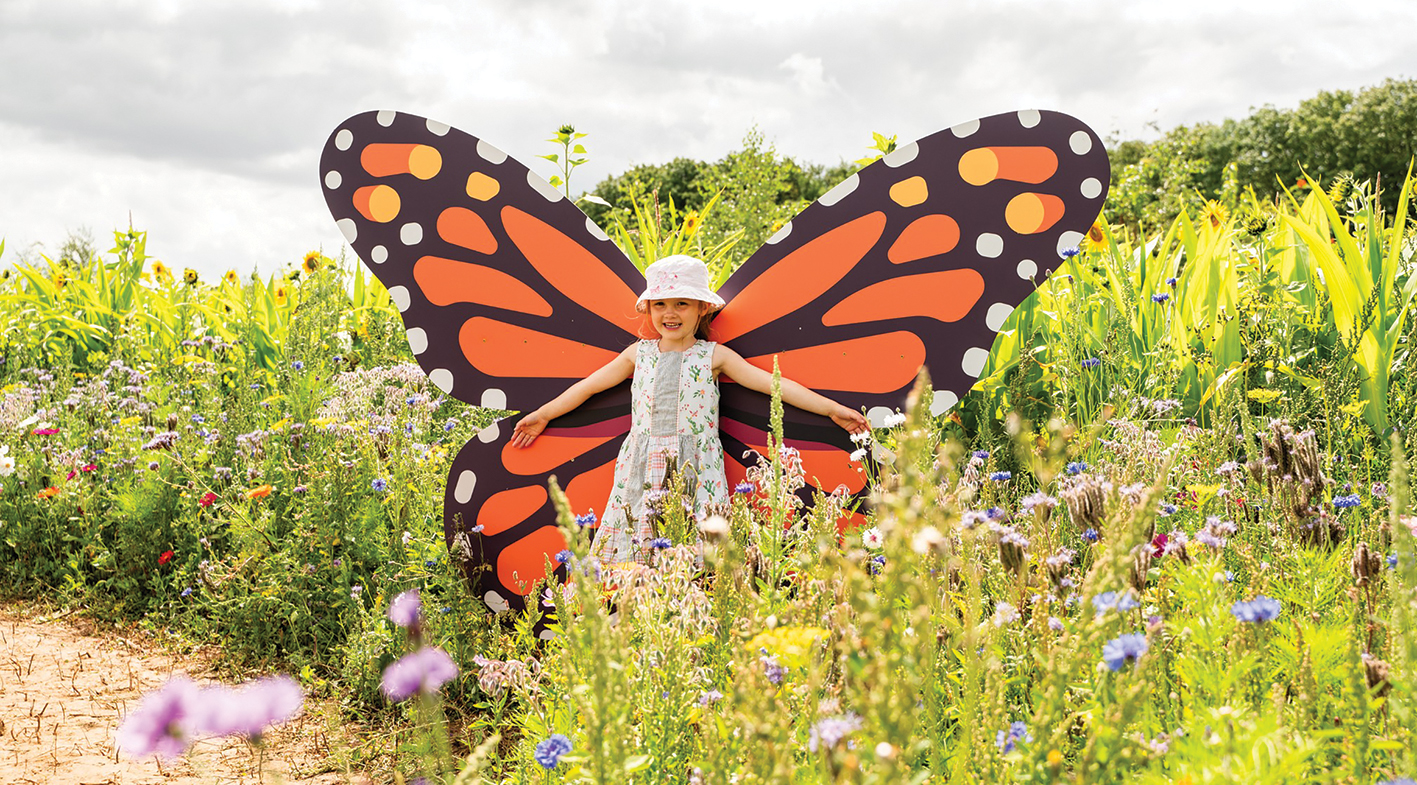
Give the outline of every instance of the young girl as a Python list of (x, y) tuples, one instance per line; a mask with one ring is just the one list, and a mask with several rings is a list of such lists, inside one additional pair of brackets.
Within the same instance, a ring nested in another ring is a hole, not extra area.
[[(694, 515), (701, 521), (712, 506), (726, 505), (728, 499), (720, 438), (717, 377), (722, 373), (743, 386), (769, 395), (772, 375), (750, 364), (733, 350), (706, 340), (710, 316), (726, 303), (710, 289), (707, 266), (696, 258), (679, 254), (656, 261), (646, 269), (647, 288), (637, 302), (637, 311), (647, 314), (659, 338), (642, 340), (626, 348), (619, 356), (518, 422), (510, 442), (516, 447), (528, 447), (552, 420), (572, 410), (594, 395), (632, 377), (632, 425), (616, 461), (613, 488), (591, 550), (604, 564), (647, 559), (653, 535), (646, 511), (646, 489), (662, 490), (670, 467), (677, 465), (694, 488)], [(867, 429), (865, 416), (783, 377), (781, 381), (781, 400), (800, 409), (827, 416), (854, 435)]]

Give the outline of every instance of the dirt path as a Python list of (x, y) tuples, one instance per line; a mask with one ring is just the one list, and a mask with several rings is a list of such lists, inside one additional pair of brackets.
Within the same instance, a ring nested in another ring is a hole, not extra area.
[[(162, 685), (173, 673), (184, 672), (199, 682), (213, 680), (207, 663), (199, 657), (178, 659), (162, 653), (150, 642), (120, 632), (92, 635), (73, 622), (26, 615), (24, 608), (0, 606), (0, 785), (117, 785), (258, 782), (256, 756), (244, 741), (210, 740), (199, 742), (185, 759), (160, 764), (153, 758), (133, 760), (116, 752), (114, 737), (121, 718), (145, 694)], [(362, 777), (347, 778), (333, 760), (326, 719), (333, 710), (309, 701), (302, 715), (267, 735), (266, 781), (323, 785), (366, 782)]]

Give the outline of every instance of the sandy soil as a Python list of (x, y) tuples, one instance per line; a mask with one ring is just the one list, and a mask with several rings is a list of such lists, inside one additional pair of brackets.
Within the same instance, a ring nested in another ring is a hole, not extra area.
[[(121, 631), (95, 634), (74, 618), (54, 619), (30, 615), (24, 608), (0, 606), (0, 783), (7, 785), (136, 785), (154, 783), (258, 783), (256, 753), (242, 740), (209, 740), (198, 743), (185, 759), (169, 762), (129, 759), (116, 751), (114, 737), (121, 718), (145, 694), (162, 685), (174, 673), (183, 672), (199, 682), (215, 680), (202, 656), (177, 658), (163, 653), (150, 641)], [(342, 733), (323, 718), (335, 715), (333, 709), (308, 700), (305, 713), (268, 735), (264, 781), (326, 785), (367, 782), (362, 776), (347, 777), (332, 755), (329, 733)]]

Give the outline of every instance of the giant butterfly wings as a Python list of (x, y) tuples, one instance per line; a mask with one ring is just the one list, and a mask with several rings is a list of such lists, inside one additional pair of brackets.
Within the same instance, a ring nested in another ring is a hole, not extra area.
[[(775, 355), (783, 374), (852, 408), (865, 408), (874, 422), (902, 405), (920, 367), (928, 365), (936, 390), (933, 414), (947, 412), (980, 376), (997, 331), (1011, 312), (1081, 239), (1100, 210), (1109, 180), (1107, 157), (1095, 132), (1067, 114), (1029, 110), (964, 123), (903, 146), (849, 177), (782, 227), (736, 271), (718, 291), (728, 302), (713, 323), (711, 336), (769, 372)], [(346, 239), (388, 289), (403, 318), (412, 352), (433, 383), (454, 398), (480, 406), (529, 412), (601, 366), (640, 336), (643, 322), (634, 307), (645, 279), (602, 230), (558, 190), (495, 146), (443, 124), (402, 112), (361, 113), (340, 124), (323, 148), (321, 174), (327, 205)], [(547, 489), (549, 476), (556, 475), (577, 514), (602, 509), (610, 493), (616, 456), (630, 425), (628, 381), (558, 419), (527, 449), (510, 447), (511, 429), (494, 423), (463, 447), (452, 464), (445, 492), (445, 533), (450, 543), (467, 536), (475, 556), (468, 577), (491, 609), (520, 608), (552, 555), (564, 547)], [(849, 459), (852, 446), (845, 431), (825, 418), (787, 407), (784, 430), (814, 487), (862, 492), (864, 481)], [(721, 391), (720, 427), (730, 485), (743, 478), (745, 450), (766, 452), (769, 406), (764, 395), (727, 383)]]

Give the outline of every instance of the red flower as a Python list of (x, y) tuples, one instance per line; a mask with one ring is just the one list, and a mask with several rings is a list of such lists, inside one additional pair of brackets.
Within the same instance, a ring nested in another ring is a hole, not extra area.
[(204, 507), (210, 507), (218, 498), (216, 494), (212, 492), (208, 492), (199, 499), (200, 506)]
[(164, 565), (167, 563), (173, 558), (174, 554), (173, 550), (167, 550), (158, 557), (158, 565)]
[(66, 476), (66, 480), (71, 480), (77, 475), (77, 471), (71, 470)]
[(91, 472), (96, 470), (97, 466), (91, 463), (81, 467), (81, 471), (86, 472)]

